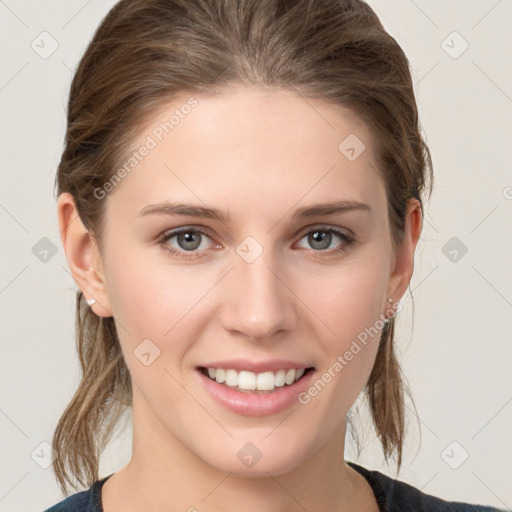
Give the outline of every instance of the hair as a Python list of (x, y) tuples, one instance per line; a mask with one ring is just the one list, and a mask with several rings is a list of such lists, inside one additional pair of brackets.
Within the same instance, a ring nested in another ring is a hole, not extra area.
[[(412, 197), (419, 200), (423, 214), (422, 196), (432, 193), (432, 164), (429, 149), (422, 137), (408, 59), (395, 39), (387, 33), (374, 11), (362, 0), (120, 0), (100, 23), (79, 64), (70, 87), (64, 148), (55, 178), (58, 194), (68, 192), (74, 197), (79, 217), (101, 249), (105, 201), (99, 200), (94, 191), (113, 177), (145, 123), (163, 106), (182, 94), (213, 94), (235, 85), (282, 88), (298, 92), (306, 98), (317, 98), (352, 111), (365, 121), (372, 135), (387, 196), (390, 231), (394, 251), (403, 242), (407, 204)], [(66, 493), (69, 485), (78, 490), (71, 477), (87, 488), (98, 479), (100, 455), (110, 439), (122, 412), (132, 405), (131, 379), (121, 349), (113, 317), (98, 317), (86, 303), (83, 293), (77, 290), (76, 301), (77, 348), (81, 367), (81, 382), (56, 426), (52, 442), (57, 455), (52, 468), (62, 490)], [(405, 432), (405, 393), (410, 395), (395, 352), (394, 316), (382, 328), (375, 363), (364, 391), (386, 461), (394, 455), (400, 469)]]

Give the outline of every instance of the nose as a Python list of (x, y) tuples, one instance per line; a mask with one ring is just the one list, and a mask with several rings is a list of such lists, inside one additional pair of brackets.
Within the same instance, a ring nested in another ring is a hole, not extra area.
[(295, 328), (297, 324), (297, 298), (289, 287), (283, 267), (278, 265), (276, 259), (271, 257), (270, 251), (265, 251), (254, 261), (250, 264), (240, 257), (235, 258), (234, 267), (229, 274), (226, 286), (221, 315), (221, 320), (225, 329), (240, 337), (245, 337), (253, 341), (275, 340), (275, 337)]

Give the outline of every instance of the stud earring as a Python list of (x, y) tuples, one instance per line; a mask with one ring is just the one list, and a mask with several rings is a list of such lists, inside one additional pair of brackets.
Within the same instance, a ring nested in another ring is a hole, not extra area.
[(393, 301), (391, 297), (389, 297), (388, 300), (389, 303), (392, 303)]
[(95, 304), (96, 300), (94, 299), (88, 299), (90, 300), (86, 300), (86, 301), (89, 306), (93, 306), (91, 305)]

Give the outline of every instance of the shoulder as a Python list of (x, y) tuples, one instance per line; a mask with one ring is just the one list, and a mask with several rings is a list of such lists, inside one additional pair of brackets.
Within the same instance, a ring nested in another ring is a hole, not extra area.
[(63, 500), (43, 512), (103, 512), (101, 504), (101, 488), (105, 481), (112, 475), (108, 475), (102, 479), (97, 481), (87, 490), (81, 491), (69, 496)]
[(423, 493), (418, 489), (404, 482), (397, 480), (377, 471), (371, 471), (352, 462), (346, 461), (350, 466), (361, 474), (369, 483), (374, 493), (379, 506), (382, 512), (397, 512), (405, 510), (412, 510), (418, 512), (501, 512), (500, 509), (488, 506), (458, 502), (449, 502), (437, 497)]

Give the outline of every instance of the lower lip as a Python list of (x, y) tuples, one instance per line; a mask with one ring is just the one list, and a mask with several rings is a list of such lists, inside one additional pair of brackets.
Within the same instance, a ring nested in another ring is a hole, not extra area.
[(199, 370), (197, 370), (201, 383), (209, 394), (219, 403), (228, 409), (236, 413), (248, 416), (264, 416), (274, 414), (286, 409), (297, 402), (297, 396), (308, 388), (313, 375), (316, 371), (312, 370), (308, 371), (305, 375), (293, 384), (277, 388), (270, 392), (262, 393), (241, 392), (219, 383), (209, 378)]

